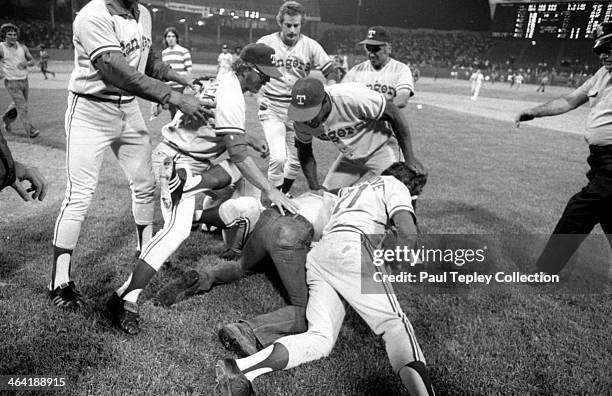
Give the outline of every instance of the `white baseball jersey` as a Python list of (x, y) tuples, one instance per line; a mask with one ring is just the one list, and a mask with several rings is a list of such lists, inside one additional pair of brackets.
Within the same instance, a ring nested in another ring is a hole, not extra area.
[(515, 76), (515, 83), (518, 84), (522, 84), (524, 79), (524, 77), (520, 74), (519, 74)]
[(303, 122), (295, 122), (296, 139), (304, 143), (311, 143), (314, 136), (322, 140), (329, 140), (333, 142), (346, 158), (353, 159), (366, 158), (388, 142), (393, 134), (384, 121), (380, 120), (385, 110), (386, 100), (383, 94), (369, 89), (362, 84), (354, 83), (342, 83), (325, 87), (325, 91), (331, 100), (331, 112), (320, 128), (313, 129)]
[(482, 84), (484, 80), (484, 75), (481, 73), (475, 72), (471, 75), (470, 80), (471, 81), (473, 86), (479, 85), (483, 85)]
[(265, 44), (271, 47), (275, 50), (276, 65), (282, 74), (282, 78), (278, 79), (271, 79), (260, 91), (260, 101), (286, 112), (291, 100), (291, 91), (294, 84), (299, 79), (307, 76), (312, 69), (318, 69), (324, 72), (329, 68), (333, 66), (333, 62), (323, 49), (319, 43), (306, 36), (301, 34), (295, 46), (289, 47), (283, 43), (279, 32), (261, 37), (257, 42)]
[(223, 140), (224, 135), (231, 134), (245, 134), (245, 117), (246, 105), (240, 84), (234, 72), (223, 74), (218, 78), (207, 82), (200, 92), (199, 97), (214, 106), (214, 124), (210, 121), (203, 125), (197, 125), (197, 129), (191, 126), (191, 118), (178, 111), (173, 120), (162, 128), (162, 134), (166, 143), (185, 154), (199, 161), (209, 161), (218, 157), (227, 150)]
[(151, 36), (151, 19), (149, 11), (142, 5), (138, 5), (139, 12), (137, 20), (129, 14), (121, 15), (121, 11), (113, 12), (108, 10), (115, 10), (112, 1), (102, 0), (92, 0), (81, 9), (75, 19), (73, 26), (73, 42), (75, 49), (75, 60), (74, 69), (70, 78), (68, 90), (80, 94), (90, 94), (104, 99), (117, 100), (121, 97), (124, 101), (134, 96), (125, 95), (117, 88), (103, 81), (97, 69), (95, 69), (92, 62), (100, 55), (105, 52), (119, 52), (123, 54), (128, 64), (142, 73), (144, 73), (152, 41)]
[(390, 59), (388, 63), (379, 70), (374, 69), (369, 59), (351, 68), (341, 82), (354, 82), (366, 84), (368, 88), (381, 93), (385, 95), (387, 99), (392, 100), (397, 96), (397, 93), (408, 89), (410, 97), (414, 95), (414, 83), (412, 73), (409, 67), (405, 64), (394, 59)]
[(324, 235), (339, 231), (347, 231), (365, 234), (384, 234), (391, 218), (399, 211), (404, 210), (414, 213), (411, 201), (411, 194), (407, 187), (393, 176), (377, 176), (353, 186), (344, 188), (339, 191), (339, 198), (335, 206), (331, 217), (324, 231)]
[(326, 192), (322, 195), (312, 192), (306, 192), (295, 198), (294, 201), (298, 204), (299, 208), (297, 213), (303, 216), (312, 224), (314, 231), (313, 241), (316, 242), (321, 238), (323, 231), (328, 222), (334, 207), (338, 199), (336, 195)]
[[(165, 48), (162, 52), (162, 61), (169, 64), (175, 72), (182, 76), (187, 76), (192, 68), (192, 60), (190, 52), (185, 48), (179, 45), (175, 45), (174, 47), (169, 47)], [(169, 85), (174, 88), (182, 88), (183, 86), (175, 82), (168, 82)]]
[(217, 60), (218, 62), (219, 69), (219, 73), (225, 73), (231, 71), (231, 67), (233, 62), (233, 55), (230, 53), (222, 53), (224, 52), (220, 53)]

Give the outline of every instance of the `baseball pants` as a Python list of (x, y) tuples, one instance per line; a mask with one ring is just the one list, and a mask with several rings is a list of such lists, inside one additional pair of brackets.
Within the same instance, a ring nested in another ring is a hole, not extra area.
[(99, 171), (106, 151), (110, 146), (127, 178), (132, 192), (132, 211), (136, 224), (143, 225), (153, 224), (155, 182), (151, 166), (151, 140), (136, 100), (125, 103), (95, 101), (71, 92), (68, 97), (68, 107), (65, 119), (67, 145), (66, 155), (67, 185), (65, 195), (54, 230), (54, 246), (66, 249), (75, 249), (82, 222), (90, 204), (98, 182)]
[(361, 159), (351, 159), (344, 156), (344, 154), (340, 154), (330, 168), (323, 182), (324, 187), (331, 190), (353, 185), (364, 176), (367, 177), (379, 175), (393, 163), (401, 160), (402, 156), (399, 151), (396, 139), (390, 139), (387, 144), (383, 145), (368, 157)]
[(278, 113), (269, 109), (259, 112), (259, 117), (270, 152), (269, 159), (268, 178), (273, 186), (278, 186), (282, 185), (284, 179), (296, 179), (301, 170), (294, 139), (295, 139), (295, 131), (293, 125), (293, 121), (287, 120), (287, 116)]
[[(288, 369), (329, 355), (337, 339), (345, 314), (345, 310), (340, 295), (346, 300), (365, 321), (376, 335), (382, 335), (388, 356), (395, 373), (407, 364), (414, 361), (425, 361), (412, 327), (389, 284), (373, 282), (373, 273), (385, 270), (381, 267), (375, 267), (366, 248), (362, 251), (360, 235), (354, 232), (335, 232), (324, 236), (308, 255), (306, 268), (309, 298), (306, 310), (308, 329), (306, 333), (281, 338), (277, 341), (285, 346), (289, 353)], [(361, 294), (363, 285), (377, 294)], [(362, 260), (366, 260), (365, 264), (366, 272), (362, 273)]]
[(10, 112), (15, 108), (17, 112), (17, 115), (20, 119), (26, 133), (28, 133), (35, 128), (32, 125), (29, 119), (28, 115), (27, 102), (29, 94), (29, 89), (28, 78), (21, 80), (11, 80), (5, 79), (5, 86), (13, 101), (6, 110), (3, 116), (3, 121), (9, 125), (17, 119), (10, 116)]
[(590, 146), (590, 155), (587, 160), (590, 166), (587, 176), (589, 183), (579, 192), (570, 198), (559, 221), (556, 226), (536, 265), (538, 270), (553, 274), (558, 274), (568, 262), (583, 241), (593, 229), (595, 225), (599, 223), (607, 237), (609, 243), (612, 248), (612, 186), (612, 145), (608, 146)]

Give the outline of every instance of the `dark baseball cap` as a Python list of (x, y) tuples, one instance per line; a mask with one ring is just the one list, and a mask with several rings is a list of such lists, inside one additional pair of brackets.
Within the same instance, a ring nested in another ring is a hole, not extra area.
[(280, 72), (276, 66), (275, 53), (274, 49), (262, 43), (252, 43), (245, 46), (240, 53), (240, 59), (255, 64), (258, 69), (265, 74), (271, 77), (278, 78), (282, 76)]
[(612, 41), (612, 22), (607, 22), (597, 25), (595, 32), (595, 38), (596, 40), (594, 45), (593, 50), (596, 54), (600, 54), (600, 53), (605, 51), (605, 50)]
[(360, 44), (373, 45), (382, 45), (389, 44), (392, 40), (388, 33), (383, 27), (379, 26), (374, 26), (368, 28), (366, 39), (358, 43)]
[(324, 85), (320, 80), (313, 77), (306, 77), (298, 80), (292, 88), (290, 105), (288, 109), (288, 118), (295, 121), (304, 122), (314, 119), (320, 112), (325, 95)]

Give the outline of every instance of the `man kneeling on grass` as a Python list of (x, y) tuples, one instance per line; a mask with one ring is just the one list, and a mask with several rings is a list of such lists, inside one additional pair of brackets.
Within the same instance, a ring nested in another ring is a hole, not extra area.
[[(410, 395), (435, 395), (423, 355), (417, 341), (411, 324), (402, 310), (390, 284), (374, 282), (373, 274), (385, 270), (373, 264), (372, 253), (380, 244), (386, 229), (392, 225), (397, 229), (398, 241), (403, 241), (405, 246), (413, 246), (417, 232), (410, 192), (408, 188), (412, 176), (404, 163), (395, 163), (380, 175), (341, 190), (331, 218), (324, 230), (321, 240), (307, 255), (306, 271), (309, 296), (306, 312), (308, 331), (301, 334), (283, 337), (264, 349), (246, 358), (219, 360), (216, 365), (217, 381), (228, 395), (245, 395), (253, 393), (251, 382), (260, 375), (273, 371), (288, 369), (329, 355), (337, 339), (345, 313), (341, 295), (367, 323), (372, 330), (383, 338), (391, 365)], [(367, 272), (362, 274), (362, 260)], [(363, 295), (362, 288), (369, 292)]]

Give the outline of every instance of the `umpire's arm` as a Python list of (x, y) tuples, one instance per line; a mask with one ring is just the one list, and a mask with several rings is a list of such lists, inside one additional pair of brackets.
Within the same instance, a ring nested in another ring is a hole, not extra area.
[(551, 116), (562, 114), (572, 110), (580, 106), (588, 101), (588, 96), (586, 90), (583, 86), (568, 94), (567, 94), (536, 107), (526, 109), (517, 114), (515, 118), (515, 123), (517, 128), (520, 126), (520, 122), (524, 121), (528, 121), (538, 117)]
[(408, 165), (413, 167), (418, 174), (424, 173), (424, 167), (417, 159), (414, 154), (412, 145), (411, 136), (407, 120), (402, 111), (392, 102), (387, 100), (381, 120), (389, 122), (392, 128), (393, 132), (397, 139), (405, 161)]

